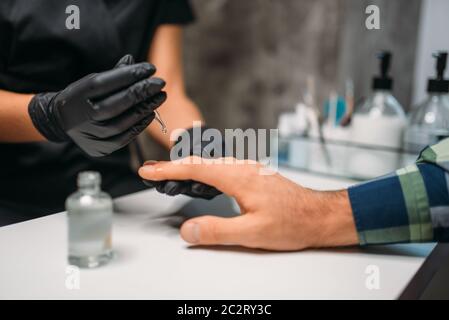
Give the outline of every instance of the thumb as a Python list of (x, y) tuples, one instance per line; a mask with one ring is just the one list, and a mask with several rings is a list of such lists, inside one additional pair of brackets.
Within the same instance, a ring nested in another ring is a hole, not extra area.
[(118, 61), (114, 68), (120, 68), (125, 66), (134, 64), (135, 62), (134, 57), (132, 55), (128, 54), (124, 56)]
[(205, 216), (191, 219), (187, 221), (182, 225), (180, 230), (181, 236), (186, 242), (197, 245), (222, 245), (226, 244), (247, 245), (251, 235), (249, 234), (251, 222), (251, 217), (248, 215), (242, 215), (234, 218), (226, 218), (211, 216)]

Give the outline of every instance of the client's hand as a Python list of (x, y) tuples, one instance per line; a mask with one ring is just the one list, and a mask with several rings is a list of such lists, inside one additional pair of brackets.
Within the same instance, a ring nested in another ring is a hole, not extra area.
[[(176, 154), (176, 159), (189, 156), (195, 156), (207, 158), (218, 158), (226, 156), (226, 149), (225, 141), (221, 139), (204, 140), (202, 138), (204, 130), (210, 130), (206, 127), (198, 127), (196, 128), (191, 128), (184, 131), (175, 144), (174, 148), (180, 147), (181, 150), (187, 149), (188, 153), (183, 155), (181, 154)], [(143, 180), (144, 184), (150, 187), (155, 187), (158, 192), (173, 196), (181, 194), (187, 195), (191, 197), (207, 199), (209, 200), (222, 193), (212, 186), (197, 181), (187, 180), (183, 181), (177, 180), (157, 181)], [(199, 131), (197, 137), (194, 132), (195, 130)], [(215, 154), (216, 151), (220, 154)], [(148, 164), (147, 161), (144, 165)]]
[(272, 250), (299, 250), (311, 247), (322, 247), (341, 246), (357, 244), (358, 240), (350, 204), (346, 191), (328, 192), (320, 192), (304, 188), (277, 174), (269, 175), (261, 175), (262, 165), (252, 161), (235, 164), (216, 164), (213, 159), (195, 159), (202, 164), (195, 164), (194, 157), (190, 157), (188, 162), (161, 162), (140, 167), (139, 173), (142, 178), (155, 181), (168, 180), (193, 180), (210, 185), (235, 198), (241, 209), (242, 215), (234, 218), (225, 218), (210, 216), (204, 216), (188, 220), (181, 226), (181, 236), (187, 242), (198, 245), (233, 244), (254, 248), (260, 248)]

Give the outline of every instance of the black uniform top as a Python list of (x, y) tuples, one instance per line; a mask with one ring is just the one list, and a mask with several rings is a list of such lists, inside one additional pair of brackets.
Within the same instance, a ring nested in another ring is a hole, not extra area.
[[(192, 10), (187, 0), (0, 0), (0, 89), (20, 93), (35, 93), (61, 90), (69, 84), (90, 73), (103, 71), (112, 68), (123, 54), (131, 53), (139, 62), (146, 60), (151, 41), (158, 24), (186, 24), (193, 20)], [(135, 173), (130, 168), (129, 148), (125, 148), (103, 158), (90, 158), (72, 143), (59, 144), (47, 142), (14, 144), (0, 143), (0, 224), (12, 215), (14, 220), (58, 211), (63, 208), (65, 198), (74, 191), (77, 172), (84, 170), (96, 170), (101, 172), (103, 177), (103, 188), (115, 196), (143, 187)], [(80, 13), (80, 29), (66, 29), (66, 19), (71, 15), (65, 12), (69, 4), (78, 6)]]

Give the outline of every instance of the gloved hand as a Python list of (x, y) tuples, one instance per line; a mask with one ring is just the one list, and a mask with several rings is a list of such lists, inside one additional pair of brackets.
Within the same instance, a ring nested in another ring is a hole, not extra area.
[(90, 156), (98, 157), (107, 155), (127, 145), (151, 123), (155, 116), (154, 112), (166, 99), (166, 93), (160, 90), (166, 85), (162, 79), (154, 78), (148, 78), (156, 72), (155, 66), (148, 63), (133, 64), (133, 58), (127, 55), (120, 60), (114, 69), (100, 73), (91, 74), (71, 84), (60, 92), (42, 93), (35, 95), (31, 101), (28, 110), (33, 123), (40, 133), (50, 141), (57, 142), (72, 141)]
[[(213, 187), (206, 184), (191, 180), (183, 181), (167, 180), (169, 181), (158, 181), (142, 180), (148, 187), (155, 187), (158, 192), (173, 196), (182, 194), (197, 198), (201, 198), (209, 200), (222, 193), (222, 192)], [(179, 137), (174, 147), (180, 147), (179, 150), (190, 149), (189, 154), (179, 155), (181, 157), (196, 155), (196, 156), (208, 158), (215, 158), (224, 157), (226, 154), (225, 141), (221, 140), (217, 141), (206, 141), (202, 140), (202, 134), (198, 137), (193, 134), (193, 127), (184, 132), (184, 134)], [(221, 154), (214, 154), (213, 150), (221, 150)], [(184, 148), (184, 146), (178, 144), (184, 144), (189, 142), (189, 145)], [(201, 127), (201, 132), (207, 129), (207, 127)]]

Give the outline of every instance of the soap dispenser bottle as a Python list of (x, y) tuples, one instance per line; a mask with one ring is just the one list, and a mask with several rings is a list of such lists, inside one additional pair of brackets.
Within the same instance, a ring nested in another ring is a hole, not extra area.
[(380, 60), (380, 76), (374, 78), (372, 84), (373, 92), (361, 105), (357, 106), (353, 115), (351, 125), (351, 140), (353, 143), (353, 150), (348, 152), (348, 171), (352, 176), (365, 179), (372, 178), (391, 172), (399, 168), (401, 158), (398, 150), (402, 145), (402, 141), (403, 131), (406, 124), (406, 116), (401, 105), (392, 94), (393, 80), (388, 74), (392, 56), (390, 52), (382, 52), (377, 56)]
[(404, 128), (406, 124), (406, 116), (401, 105), (392, 94), (393, 80), (388, 74), (392, 57), (391, 53), (387, 51), (383, 51), (378, 56), (380, 63), (380, 76), (374, 78), (372, 84), (373, 93), (355, 110), (352, 121), (352, 138), (355, 143), (372, 146), (395, 148), (400, 148), (402, 145), (402, 137)]
[(436, 79), (429, 79), (427, 88), (428, 96), (424, 101), (416, 106), (410, 114), (404, 138), (404, 149), (409, 152), (415, 154), (419, 153), (425, 147), (436, 143), (440, 140), (449, 136), (449, 80), (444, 78), (444, 73), (447, 61), (447, 52), (438, 52), (433, 55), (436, 60)]

